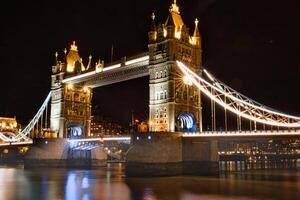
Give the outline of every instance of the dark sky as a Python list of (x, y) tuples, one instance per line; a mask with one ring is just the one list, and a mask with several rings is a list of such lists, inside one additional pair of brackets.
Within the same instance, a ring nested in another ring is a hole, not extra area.
[[(155, 10), (157, 17), (157, 21), (165, 21), (171, 0), (130, 0), (122, 1), (118, 0), (102, 1), (38, 1), (34, 3), (29, 1), (8, 1), (5, 6), (1, 4), (0, 21), (0, 70), (0, 116), (16, 116), (22, 123), (27, 122), (37, 110), (50, 89), (50, 77), (55, 51), (62, 52), (65, 47), (69, 48), (70, 43), (74, 40), (78, 42), (80, 56), (86, 61), (90, 52), (95, 59), (101, 58), (108, 62), (110, 55), (110, 47), (114, 45), (115, 59), (136, 54), (147, 50), (147, 34), (149, 26), (149, 15)], [(300, 97), (299, 93), (300, 57), (300, 3), (296, 0), (263, 0), (196, 0), (190, 1), (178, 0), (184, 22), (192, 29), (194, 16), (200, 18), (200, 30), (203, 40), (203, 62), (205, 67), (221, 80), (247, 96), (271, 107), (293, 114), (300, 115)], [(123, 123), (128, 120), (132, 108), (140, 115), (147, 116), (148, 104), (148, 78), (144, 78), (123, 84), (119, 84), (95, 90), (94, 104), (99, 104), (105, 116), (110, 116)], [(123, 108), (116, 112), (116, 105)]]

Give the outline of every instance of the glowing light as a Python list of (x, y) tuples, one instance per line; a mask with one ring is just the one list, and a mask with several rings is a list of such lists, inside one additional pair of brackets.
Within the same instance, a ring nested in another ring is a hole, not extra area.
[(115, 64), (117, 65), (113, 65), (108, 67), (103, 68), (103, 71), (108, 71), (114, 69), (122, 67), (121, 66), (121, 64)]
[(196, 38), (194, 37), (189, 37), (189, 43), (193, 45), (194, 45), (198, 44), (196, 42)]
[(70, 50), (74, 51), (78, 51), (78, 47), (76, 46), (76, 42), (74, 40), (73, 43), (71, 46)]
[(88, 72), (83, 74), (68, 78), (63, 80), (62, 82), (65, 83), (76, 80), (77, 79), (78, 79), (90, 76), (96, 74), (96, 72), (94, 71), (90, 71), (92, 72)]
[[(179, 67), (185, 75), (189, 75), (194, 85), (198, 87), (201, 91), (211, 99), (216, 102), (223, 107), (239, 116), (243, 117), (250, 120), (274, 126), (287, 127), (300, 127), (300, 123), (285, 123), (274, 121), (270, 121), (261, 118), (255, 117), (244, 112), (242, 112), (230, 106), (215, 96), (215, 95), (211, 94), (207, 87), (211, 88), (225, 95), (225, 96), (234, 100), (241, 103), (246, 104), (251, 107), (254, 107), (258, 109), (264, 110), (271, 113), (275, 113), (282, 116), (287, 116), (286, 114), (280, 113), (266, 109), (266, 108), (256, 106), (249, 103), (245, 101), (239, 99), (235, 97), (230, 94), (223, 91), (203, 79), (189, 69), (182, 63), (178, 61), (177, 62), (177, 63)], [(206, 86), (206, 87), (203, 87), (200, 83), (200, 82)], [(293, 117), (299, 119), (300, 119), (300, 118), (296, 117)]]
[(182, 113), (177, 117), (181, 122), (181, 128), (185, 128), (189, 129), (193, 127), (194, 121), (192, 116), (190, 115), (192, 114)]
[(153, 125), (153, 121), (150, 120), (149, 122), (149, 126), (152, 126)]
[(191, 86), (193, 84), (191, 79), (189, 75), (185, 75), (183, 78), (184, 85), (185, 84)]
[(176, 31), (174, 35), (176, 37), (174, 38), (180, 39), (181, 37), (181, 31)]
[[(93, 71), (78, 75), (68, 78), (65, 79), (61, 82), (63, 83), (67, 83), (73, 81), (75, 81), (82, 78), (86, 78), (90, 76), (92, 76), (98, 73), (105, 72), (103, 71), (108, 71), (122, 67), (121, 66), (120, 62), (119, 64), (117, 64), (103, 68), (103, 64), (98, 64), (98, 69), (97, 66), (95, 71)], [(148, 61), (149, 61), (149, 56), (142, 56), (144, 57), (133, 59), (126, 62), (125, 61), (125, 65), (129, 65), (134, 64), (139, 62)]]
[(131, 140), (131, 137), (106, 137), (102, 138), (95, 138), (79, 139), (71, 139), (68, 141), (73, 142), (71, 141), (76, 142), (83, 142), (98, 141), (120, 141), (127, 140)]
[[(215, 87), (200, 77), (190, 70), (180, 62), (178, 61), (176, 61), (182, 64), (182, 66), (184, 66), (187, 72), (187, 73), (191, 73), (195, 78), (212, 88), (220, 92), (227, 97), (230, 98), (235, 101), (244, 103), (245, 104), (253, 108), (270, 113), (293, 119), (300, 120), (300, 117), (290, 115), (274, 111), (274, 110), (267, 109), (262, 106), (263, 105), (257, 106), (255, 105), (237, 98), (229, 93), (224, 92), (223, 89), (221, 90)], [(262, 115), (252, 111), (254, 113), (261, 116), (262, 118)]]
[(150, 60), (149, 59), (149, 56), (143, 56), (145, 57), (141, 57), (136, 59), (130, 60), (126, 62), (125, 61), (125, 65), (129, 65), (141, 62), (146, 61)]
[(208, 73), (206, 69), (203, 70), (204, 72), (211, 81), (214, 81), (214, 78)]
[(90, 89), (86, 86), (84, 86), (83, 90), (85, 91), (83, 92), (88, 92), (89, 90)]
[(242, 132), (238, 131), (220, 132), (211, 132), (193, 133), (185, 133), (181, 136), (184, 137), (226, 137), (245, 136), (268, 136), (296, 136), (300, 135), (300, 131), (299, 130), (294, 132), (280, 131), (244, 131)]
[(171, 5), (170, 12), (174, 12), (178, 14), (180, 14), (179, 9), (179, 8), (176, 3), (176, 0), (175, 0), (173, 4)]
[(167, 37), (167, 32), (166, 28), (163, 28), (163, 36), (166, 37)]
[(76, 68), (72, 65), (69, 65), (68, 63), (67, 68), (67, 72), (71, 73), (74, 72), (74, 68)]
[(70, 82), (67, 86), (67, 87), (69, 90), (73, 89), (73, 84), (71, 83)]

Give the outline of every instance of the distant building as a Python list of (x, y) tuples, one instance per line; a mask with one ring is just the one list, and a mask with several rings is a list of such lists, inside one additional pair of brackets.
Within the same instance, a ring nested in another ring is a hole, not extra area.
[(91, 117), (91, 136), (95, 136), (110, 135), (116, 135), (123, 134), (127, 131), (124, 131), (124, 128), (120, 125), (118, 123), (112, 122), (112, 119), (108, 118), (104, 118), (104, 117), (99, 115), (95, 115)]
[(19, 132), (20, 126), (17, 122), (16, 118), (12, 118), (0, 117), (0, 132), (9, 132), (17, 134)]

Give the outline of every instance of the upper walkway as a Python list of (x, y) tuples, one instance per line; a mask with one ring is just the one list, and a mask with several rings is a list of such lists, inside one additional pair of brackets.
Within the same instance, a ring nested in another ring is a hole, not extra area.
[(133, 57), (127, 59), (129, 60), (123, 59), (122, 61), (118, 61), (107, 65), (101, 70), (94, 70), (86, 72), (73, 76), (65, 78), (62, 82), (65, 83), (80, 83), (86, 86), (93, 88), (99, 87), (128, 80), (134, 79), (146, 76), (150, 75), (149, 74), (148, 65), (149, 67), (149, 57), (148, 53), (144, 53)]

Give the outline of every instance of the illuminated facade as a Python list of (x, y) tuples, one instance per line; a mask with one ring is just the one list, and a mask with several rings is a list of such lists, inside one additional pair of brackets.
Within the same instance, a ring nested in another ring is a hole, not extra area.
[(65, 77), (69, 77), (83, 72), (89, 69), (91, 62), (91, 55), (89, 58), (89, 63), (85, 67), (79, 55), (77, 47), (74, 42), (71, 46), (70, 50), (67, 55), (67, 50), (64, 51), (64, 55), (62, 61), (58, 61), (58, 55), (56, 52), (56, 65), (52, 67), (52, 83), (51, 81), (52, 90), (51, 111), (50, 124), (51, 130), (57, 132), (59, 137), (62, 138), (72, 137), (72, 134), (76, 134), (74, 136), (84, 137), (89, 136), (90, 132), (91, 114), (91, 109), (92, 89), (82, 84), (71, 84), (73, 83), (65, 84), (62, 82)]
[(20, 127), (21, 126), (17, 123), (16, 118), (10, 118), (0, 117), (0, 132), (8, 132), (15, 133), (15, 134), (19, 132)]
[[(195, 73), (200, 74), (200, 67), (202, 63), (201, 48), (201, 39), (198, 28), (198, 20), (196, 19), (193, 34), (190, 34), (188, 29), (182, 20), (179, 9), (175, 0), (169, 11), (169, 15), (165, 23), (157, 26), (155, 22), (155, 14), (152, 15), (151, 29), (149, 33), (149, 51), (140, 55), (130, 58), (122, 58), (120, 62), (116, 62), (109, 65), (104, 65), (104, 62), (100, 60), (92, 66), (91, 61), (92, 57), (89, 56), (88, 64), (84, 65), (83, 61), (78, 52), (78, 48), (74, 41), (68, 53), (66, 49), (60, 61), (56, 52), (56, 62), (52, 69), (52, 91), (50, 124), (52, 130), (58, 133), (58, 137), (63, 138), (70, 137), (74, 134), (83, 137), (90, 136), (91, 130), (91, 110), (92, 88), (98, 87), (141, 77), (150, 76), (149, 89), (150, 96), (149, 105), (149, 130), (162, 132), (167, 131), (181, 131), (185, 129), (193, 127), (193, 130), (202, 130), (201, 119), (201, 104), (200, 91), (190, 84), (189, 80), (184, 77), (176, 65), (176, 60), (183, 62), (192, 69)], [(189, 120), (185, 121), (185, 116), (189, 116)], [(183, 127), (188, 124), (192, 127)], [(78, 130), (82, 130), (79, 134)]]
[(188, 29), (184, 23), (180, 14), (179, 8), (175, 1), (170, 7), (168, 19), (164, 23), (157, 26), (155, 20), (155, 15), (152, 13), (152, 20), (151, 29), (149, 33), (149, 52), (150, 98), (150, 131), (181, 131), (183, 128), (179, 118), (180, 114), (185, 113), (190, 113), (194, 118), (193, 120), (198, 129), (202, 130), (201, 119), (201, 103), (200, 92), (193, 86), (191, 86), (178, 70), (175, 60), (179, 60), (187, 64), (195, 73), (199, 74), (202, 62), (201, 51), (201, 39), (198, 28), (198, 19), (195, 20), (195, 28), (193, 33), (191, 36)]

